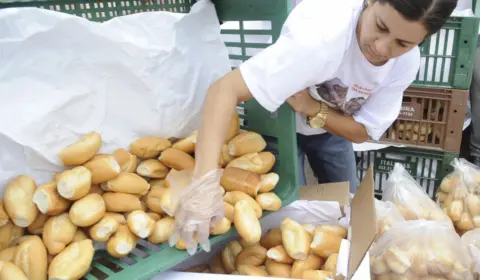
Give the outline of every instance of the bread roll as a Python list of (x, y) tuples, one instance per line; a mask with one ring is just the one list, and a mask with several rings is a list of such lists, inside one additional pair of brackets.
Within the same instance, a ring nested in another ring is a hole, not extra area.
[(260, 246), (260, 243), (259, 242), (251, 243), (248, 242), (244, 239), (240, 237), (238, 240), (238, 241), (244, 249), (255, 246)]
[(187, 137), (188, 138), (181, 139), (174, 143), (172, 147), (176, 149), (184, 152), (190, 154), (194, 153), (195, 149), (197, 135), (197, 131), (194, 131), (191, 136)]
[(91, 184), (100, 184), (108, 181), (115, 178), (120, 174), (121, 170), (120, 166), (113, 155), (100, 154), (95, 156), (90, 160), (84, 164), (84, 168), (85, 167), (90, 170), (92, 176), (91, 179)]
[(224, 217), (224, 218), (215, 224), (210, 230), (210, 234), (213, 235), (220, 235), (225, 233), (229, 231), (232, 223), (228, 218)]
[(471, 216), (469, 212), (463, 212), (459, 221), (455, 223), (455, 227), (460, 230), (465, 232), (468, 231), (473, 230), (475, 227), (472, 216)]
[(9, 217), (5, 209), (4, 205), (3, 200), (0, 200), (0, 227), (6, 225), (8, 223), (9, 219)]
[(240, 131), (240, 122), (238, 113), (235, 111), (230, 121), (229, 126), (225, 140), (225, 142), (226, 144), (237, 135)]
[(276, 211), (280, 210), (282, 206), (282, 201), (275, 193), (271, 192), (269, 193), (265, 193), (259, 194), (256, 198), (257, 203), (259, 204), (262, 209), (262, 210), (271, 211)]
[(119, 225), (118, 229), (114, 235), (107, 241), (106, 248), (110, 255), (117, 258), (121, 258), (125, 257), (129, 254), (135, 249), (136, 245), (136, 241), (137, 239), (134, 233), (130, 231), (127, 225)]
[(61, 252), (73, 239), (75, 235), (77, 230), (77, 226), (70, 221), (68, 212), (63, 214), (49, 218), (44, 226), (43, 236), (43, 241), (47, 249), (49, 254), (55, 255)]
[(224, 196), (224, 202), (226, 202), (234, 206), (240, 201), (245, 200), (251, 206), (254, 211), (258, 219), (262, 218), (263, 212), (260, 206), (253, 198), (246, 194), (242, 192), (238, 191), (230, 191), (232, 192), (227, 192)]
[(91, 173), (86, 167), (81, 166), (62, 172), (57, 182), (57, 190), (60, 195), (64, 198), (71, 200), (77, 200), (83, 197), (89, 193), (91, 185)]
[(158, 159), (160, 161), (165, 165), (171, 168), (175, 169), (179, 171), (186, 169), (193, 169), (195, 166), (195, 162), (194, 158), (190, 155), (180, 150), (172, 148), (164, 150)]
[(2, 250), (17, 243), (18, 239), (22, 237), (24, 233), (24, 228), (18, 227), (11, 222), (8, 222), (7, 224), (1, 227), (0, 228), (0, 250)]
[(260, 180), (261, 182), (260, 175), (255, 173), (244, 170), (237, 168), (226, 168), (224, 171), (220, 181), (221, 186), (227, 191), (240, 191), (245, 193), (253, 197), (257, 196), (260, 186)]
[(407, 253), (398, 249), (399, 248), (388, 248), (384, 254), (384, 258), (386, 263), (391, 270), (395, 273), (400, 274), (405, 274), (411, 266), (411, 262), (409, 258)]
[(100, 149), (102, 144), (102, 139), (100, 134), (96, 132), (91, 132), (81, 137), (81, 139), (74, 143), (68, 146), (61, 151), (59, 155), (63, 165), (67, 166), (71, 166), (82, 165), (95, 156)]
[(451, 219), (454, 222), (458, 222), (461, 218), (464, 209), (463, 205), (464, 207), (463, 201), (459, 200), (454, 200), (448, 208), (448, 215)]
[(114, 216), (110, 215), (106, 215), (97, 223), (89, 229), (89, 233), (91, 238), (95, 241), (100, 242), (106, 242), (117, 230), (120, 224), (116, 218)]
[(231, 161), (227, 166), (227, 168), (234, 167), (246, 170), (262, 175), (269, 173), (273, 167), (275, 163), (275, 156), (270, 152), (263, 152), (257, 153), (247, 154)]
[(265, 193), (270, 192), (275, 189), (275, 188), (279, 181), (279, 175), (276, 173), (272, 173), (274, 172), (263, 175), (261, 175), (261, 180), (259, 193)]
[(226, 202), (224, 202), (224, 215), (228, 220), (233, 221), (234, 219), (234, 206)]
[(329, 271), (335, 274), (336, 272), (338, 257), (338, 253), (333, 253), (335, 254), (331, 254), (327, 259), (324, 265), (324, 270)]
[(278, 263), (273, 260), (269, 259), (268, 258), (265, 265), (266, 269), (266, 270), (270, 277), (289, 278), (291, 277), (292, 273), (292, 266), (287, 264)]
[(324, 260), (320, 257), (313, 254), (309, 254), (305, 260), (296, 260), (293, 265), (292, 268), (292, 278), (300, 279), (303, 277), (303, 273), (308, 270), (320, 270), (324, 262)]
[(251, 276), (264, 277), (268, 277), (268, 273), (265, 271), (255, 266), (249, 265), (241, 265), (238, 267), (238, 271), (240, 275)]
[(130, 153), (136, 156), (141, 159), (152, 159), (158, 157), (161, 152), (171, 147), (171, 142), (166, 139), (158, 137), (143, 137), (136, 140), (130, 144)]
[(137, 210), (142, 210), (142, 205), (139, 197), (131, 194), (121, 193), (107, 192), (102, 195), (106, 206), (106, 210), (109, 212), (131, 212)]
[(236, 256), (236, 266), (237, 268), (242, 265), (247, 265), (258, 266), (263, 265), (267, 257), (267, 249), (266, 249), (261, 246), (257, 245), (258, 246), (254, 246), (246, 248), (242, 251)]
[(234, 159), (234, 157), (229, 154), (229, 150), (228, 145), (225, 144), (222, 146), (220, 159), (219, 166), (221, 167), (225, 167), (228, 163)]
[(137, 157), (129, 152), (122, 148), (121, 148), (114, 151), (113, 155), (115, 158), (120, 167), (120, 172), (124, 172), (131, 173), (135, 172), (135, 171), (137, 167)]
[(222, 254), (221, 252), (215, 256), (209, 266), (211, 273), (216, 274), (226, 274), (226, 272), (223, 266), (222, 258)]
[(28, 227), (36, 218), (38, 214), (38, 210), (36, 206), (33, 202), (33, 195), (37, 186), (34, 180), (24, 175), (20, 175), (11, 180), (6, 186), (4, 194), (4, 203), (5, 209), (12, 222), (19, 227)]
[(172, 203), (171, 196), (172, 198), (171, 190), (170, 188), (166, 188), (162, 194), (160, 198), (160, 204), (163, 212), (167, 213), (171, 213), (172, 209), (174, 209)]
[(73, 204), (69, 212), (69, 216), (71, 221), (76, 225), (82, 227), (88, 227), (93, 225), (99, 221), (105, 214), (106, 210), (106, 206), (104, 201), (102, 197), (98, 194), (88, 194), (88, 195), (77, 201)]
[(13, 262), (14, 256), (17, 249), (17, 246), (13, 247), (11, 247), (4, 249), (1, 251), (0, 252), (0, 261), (5, 262), (10, 261), (8, 262)]
[(48, 270), (49, 280), (72, 279), (80, 279), (89, 271), (92, 261), (93, 261), (94, 251), (92, 240), (88, 239), (70, 244), (68, 247), (54, 258), (51, 263)]
[(316, 280), (327, 280), (332, 278), (333, 276), (332, 272), (321, 270), (305, 270), (303, 274), (303, 278), (301, 279)]
[(245, 200), (241, 200), (235, 204), (235, 209), (234, 224), (241, 237), (245, 239), (248, 243), (252, 243), (259, 242), (262, 234), (261, 226), (259, 220), (249, 202)]
[(472, 216), (480, 216), (480, 197), (477, 195), (470, 194), (467, 198), (466, 201), (467, 206), (469, 211)]
[(159, 244), (168, 241), (168, 240), (170, 236), (173, 232), (175, 228), (175, 220), (172, 218), (167, 216), (161, 219), (155, 223), (155, 226), (152, 234), (148, 237), (148, 241), (154, 244)]
[(231, 241), (222, 251), (222, 255), (221, 257), (224, 270), (225, 269), (226, 273), (230, 274), (236, 270), (236, 258), (240, 253), (243, 249), (238, 241)]
[(286, 217), (282, 222), (280, 227), (282, 235), (283, 244), (289, 256), (296, 260), (306, 260), (307, 257), (310, 251), (309, 247), (312, 241), (311, 235), (303, 228), (301, 224)]
[(5, 262), (1, 261), (0, 264), (0, 280), (29, 280), (22, 270), (17, 266), (11, 262)]
[(142, 195), (146, 194), (150, 188), (149, 183), (144, 179), (138, 175), (134, 173), (121, 173), (119, 176), (111, 180), (104, 184), (102, 184), (102, 188), (106, 191), (125, 193), (127, 194)]
[(38, 187), (35, 191), (33, 197), (33, 201), (37, 206), (40, 212), (47, 215), (53, 216), (61, 214), (67, 211), (71, 205), (70, 201), (62, 197), (57, 191), (57, 185), (55, 181), (50, 181)]
[(87, 239), (89, 239), (86, 235), (82, 229), (78, 228), (72, 240), (72, 242), (77, 242)]
[(149, 181), (149, 183), (152, 189), (153, 186), (154, 187), (166, 187), (165, 180), (166, 179), (153, 179)]
[(156, 213), (160, 213), (160, 214), (164, 213), (160, 202), (161, 202), (161, 198), (164, 192), (165, 188), (160, 186), (152, 186), (146, 196), (146, 204), (148, 208), (152, 211)]
[(342, 238), (343, 239), (347, 238), (347, 230), (345, 227), (338, 225), (333, 225), (325, 224), (323, 225), (319, 225), (315, 230), (314, 235), (315, 235), (319, 232), (324, 232), (336, 235)]
[(236, 136), (231, 140), (228, 145), (229, 149), (229, 155), (237, 157), (247, 154), (252, 153), (257, 153), (263, 151), (266, 147), (266, 143), (262, 136), (256, 132), (248, 131), (250, 132), (243, 133)]
[(162, 218), (161, 214), (160, 214), (153, 212), (147, 212), (147, 214), (150, 218), (156, 222), (160, 220)]
[(42, 234), (43, 232), (44, 225), (46, 222), (50, 217), (47, 215), (40, 213), (37, 217), (37, 218), (33, 223), (29, 225), (27, 229), (29, 233), (34, 234)]
[(289, 264), (293, 264), (294, 260), (294, 259), (289, 256), (283, 245), (279, 245), (277, 246), (272, 248), (267, 251), (267, 257), (277, 262), (282, 263)]
[(169, 168), (163, 164), (163, 163), (156, 159), (150, 159), (144, 161), (139, 164), (136, 170), (136, 172), (140, 175), (144, 177), (151, 178), (160, 179), (164, 179), (167, 175), (169, 171)]
[(261, 238), (260, 243), (260, 245), (267, 249), (270, 249), (283, 244), (281, 228), (272, 228), (267, 231), (265, 235)]
[(332, 254), (339, 252), (340, 246), (343, 239), (337, 235), (321, 231), (315, 235), (312, 243), (311, 244), (311, 248), (313, 253), (321, 257), (327, 258)]
[(30, 237), (24, 241), (18, 246), (14, 256), (14, 262), (25, 274), (29, 280), (47, 280), (47, 270), (48, 266), (47, 261), (47, 251), (40, 237), (34, 235)]
[[(370, 259), (370, 268), (373, 274), (380, 275), (386, 275), (390, 274), (391, 271), (384, 259), (384, 255), (380, 255), (378, 256), (372, 256)], [(338, 257), (338, 254), (333, 254), (326, 260), (328, 261), (332, 256), (337, 255)], [(324, 269), (325, 267), (325, 271), (330, 269), (327, 269), (327, 263), (326, 263)]]
[(127, 220), (127, 224), (129, 228), (134, 234), (143, 239), (146, 238), (152, 234), (155, 228), (156, 224), (154, 220), (150, 218), (150, 216), (143, 211), (139, 210), (136, 210), (128, 214)]
[(123, 224), (126, 225), (127, 223), (126, 216), (120, 213), (108, 212), (106, 212), (104, 216), (104, 217), (109, 216), (115, 219), (119, 224)]

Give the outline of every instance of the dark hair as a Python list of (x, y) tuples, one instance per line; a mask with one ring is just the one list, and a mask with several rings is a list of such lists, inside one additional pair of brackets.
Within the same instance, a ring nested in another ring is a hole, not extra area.
[(445, 23), (457, 5), (457, 0), (375, 0), (372, 2), (378, 2), (381, 4), (389, 4), (409, 21), (422, 21), (429, 35), (436, 33)]

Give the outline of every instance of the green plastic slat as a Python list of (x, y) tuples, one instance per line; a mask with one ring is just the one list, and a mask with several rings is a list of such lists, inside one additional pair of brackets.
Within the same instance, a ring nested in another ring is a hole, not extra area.
[[(276, 112), (272, 114), (265, 110), (255, 101), (250, 101), (239, 106), (245, 108), (245, 113), (241, 115), (246, 124), (244, 128), (261, 133), (267, 140), (269, 149), (276, 155), (276, 161), (273, 171), (279, 174), (280, 180), (274, 191), (281, 199), (284, 206), (298, 199), (299, 178), (295, 120), (295, 116), (289, 105), (284, 105)], [(274, 42), (278, 37), (283, 24), (289, 12), (293, 7), (293, 0), (213, 0), (220, 22), (237, 21), (240, 28), (222, 30), (223, 35), (239, 36), (238, 40), (225, 43), (228, 47), (242, 49), (239, 53), (231, 54), (229, 58), (245, 62), (249, 57), (248, 49), (266, 48), (268, 44), (246, 42), (246, 37), (254, 35), (272, 37)], [(147, 11), (156, 11), (189, 12), (194, 0), (31, 0), (24, 0), (12, 1), (0, 0), (0, 8), (19, 7), (39, 7), (84, 17), (93, 21), (104, 21), (118, 16)], [(170, 247), (166, 244), (162, 244), (159, 251), (150, 250), (138, 247), (149, 256), (145, 258), (129, 255), (136, 261), (133, 265), (111, 257), (104, 251), (96, 251), (93, 267), (108, 275), (108, 280), (138, 280), (149, 279), (156, 274), (166, 270), (189, 258), (188, 253)], [(245, 30), (244, 23), (251, 21), (263, 21), (270, 22), (272, 28), (268, 30)], [(224, 235), (212, 237), (210, 242), (214, 244), (224, 241), (237, 232), (233, 228)], [(104, 260), (117, 267), (118, 272), (113, 271), (103, 264)], [(100, 279), (91, 272), (83, 279), (94, 280)], [(263, 216), (267, 216), (271, 212), (265, 211)]]

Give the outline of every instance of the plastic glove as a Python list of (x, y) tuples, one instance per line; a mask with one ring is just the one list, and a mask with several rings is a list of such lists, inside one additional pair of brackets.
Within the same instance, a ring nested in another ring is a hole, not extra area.
[(220, 187), (220, 179), (224, 170), (218, 169), (209, 172), (199, 179), (192, 180), (192, 170), (185, 170), (177, 172), (171, 172), (167, 177), (171, 190), (171, 209), (163, 209), (167, 214), (175, 217), (175, 228), (173, 233), (169, 239), (169, 245), (174, 246), (180, 238), (186, 243), (188, 253), (192, 255), (196, 252), (198, 243), (206, 252), (210, 252), (209, 234), (212, 227), (224, 217), (223, 193)]

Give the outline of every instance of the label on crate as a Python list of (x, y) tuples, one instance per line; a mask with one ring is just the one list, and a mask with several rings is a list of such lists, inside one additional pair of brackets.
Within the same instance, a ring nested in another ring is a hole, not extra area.
[(407, 120), (419, 120), (421, 119), (422, 109), (422, 105), (417, 103), (402, 103), (401, 109), (399, 114), (399, 118)]
[(377, 171), (384, 173), (388, 173), (394, 169), (395, 162), (396, 163), (401, 163), (410, 174), (411, 176), (416, 177), (417, 173), (417, 169), (418, 163), (416, 162), (409, 162), (398, 160), (390, 159), (376, 158), (374, 163)]

